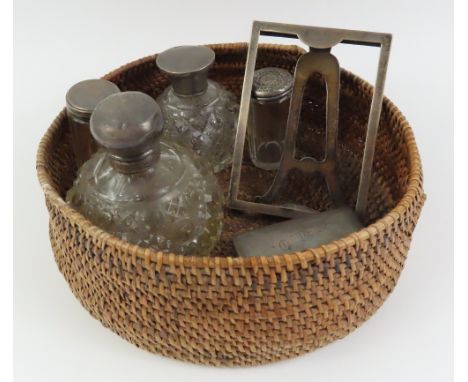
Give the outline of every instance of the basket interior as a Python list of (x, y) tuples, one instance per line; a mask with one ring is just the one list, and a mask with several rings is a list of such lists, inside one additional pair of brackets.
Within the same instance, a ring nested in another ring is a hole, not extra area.
[[(342, 70), (341, 77), (338, 160), (339, 176), (346, 203), (352, 208), (355, 204), (372, 90), (367, 84), (347, 71)], [(380, 218), (396, 205), (406, 191), (409, 171), (409, 154), (399, 125), (394, 123), (388, 110), (388, 101), (384, 100), (376, 147), (366, 223), (370, 223)], [(303, 104), (302, 118), (310, 122), (307, 127), (299, 130), (298, 151), (319, 158), (323, 148), (325, 132), (325, 89), (323, 81), (318, 75), (310, 79)], [(71, 186), (77, 170), (71, 144), (71, 136), (63, 112), (59, 118), (60, 126), (54, 133), (49, 143), (45, 163), (52, 187), (63, 197)], [(157, 69), (153, 56), (132, 63), (105, 76), (114, 82), (123, 90), (135, 90), (142, 91), (156, 98), (169, 84), (169, 79)], [(247, 47), (235, 49), (215, 44), (216, 62), (209, 76), (240, 97), (244, 73)], [(332, 206), (327, 194), (326, 186), (320, 176), (308, 176), (294, 172), (288, 180), (285, 201), (298, 202), (319, 210), (325, 210)], [(232, 239), (234, 234), (282, 220), (274, 217), (246, 214), (226, 209), (223, 235), (212, 255), (221, 256), (235, 256)], [(252, 166), (245, 151), (239, 198), (249, 200), (264, 193), (273, 179), (275, 173), (260, 170)], [(296, 61), (300, 53), (299, 49), (268, 45), (260, 47), (256, 67), (277, 66), (293, 72)], [(218, 174), (218, 179), (226, 194), (230, 176), (230, 167)]]

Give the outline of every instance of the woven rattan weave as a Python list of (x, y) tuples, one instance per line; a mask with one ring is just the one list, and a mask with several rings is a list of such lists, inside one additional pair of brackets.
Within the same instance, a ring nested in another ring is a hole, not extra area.
[[(366, 228), (349, 236), (315, 249), (272, 257), (233, 258), (232, 234), (272, 222), (274, 218), (243, 215), (239, 212), (226, 211), (224, 233), (213, 257), (197, 258), (161, 253), (131, 245), (99, 229), (62, 201), (75, 176), (76, 169), (64, 110), (54, 121), (41, 141), (37, 156), (37, 170), (50, 216), (50, 238), (57, 265), (82, 305), (106, 327), (141, 348), (167, 356), (202, 364), (221, 365), (254, 365), (297, 356), (343, 337), (367, 320), (383, 303), (395, 286), (404, 265), (413, 232), (425, 199), (420, 159), (411, 128), (400, 111), (386, 98), (383, 107), (375, 159)], [(372, 86), (344, 70), (341, 77), (339, 156), (341, 178), (349, 205), (354, 206)], [(153, 56), (130, 63), (105, 76), (124, 90), (141, 90), (156, 98), (168, 84), (169, 79), (159, 72)], [(239, 97), (242, 85), (247, 44), (212, 44), (216, 52), (216, 63), (210, 75)], [(291, 192), (297, 200), (322, 210), (330, 205), (320, 179), (302, 179), (299, 175), (291, 179)], [(258, 66), (277, 66), (292, 70), (301, 51), (294, 46), (262, 45), (258, 57)], [(241, 195), (245, 200), (258, 194), (272, 177), (255, 169), (246, 161), (243, 168)], [(304, 107), (323, 113), (319, 78), (315, 81), (316, 90)], [(315, 126), (302, 141), (305, 146), (323, 140), (323, 130), (318, 116)], [(226, 190), (230, 174), (228, 169), (218, 176)]]

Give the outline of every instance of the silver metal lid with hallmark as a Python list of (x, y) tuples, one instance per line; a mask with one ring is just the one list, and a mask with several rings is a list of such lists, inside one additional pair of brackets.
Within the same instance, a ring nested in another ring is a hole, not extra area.
[(293, 85), (293, 77), (287, 70), (275, 67), (266, 67), (255, 71), (253, 81), (252, 93), (255, 99), (260, 100), (275, 100), (291, 94)]
[(168, 74), (171, 78), (173, 89), (179, 95), (186, 96), (195, 95), (204, 92), (207, 86), (207, 75), (209, 68), (213, 65), (215, 58), (215, 53), (211, 48), (204, 46), (177, 46), (169, 49), (159, 54), (156, 59), (156, 64), (160, 70)]
[(98, 103), (110, 95), (120, 92), (118, 86), (109, 81), (101, 79), (89, 79), (77, 83), (70, 88), (67, 93), (66, 96), (67, 111), (76, 116), (84, 118), (89, 118), (96, 107)]
[(150, 153), (154, 152), (156, 140), (161, 134), (163, 127), (163, 119), (161, 109), (154, 99), (148, 95), (141, 92), (133, 91), (129, 91), (112, 95), (99, 103), (91, 117), (91, 132), (95, 140), (103, 147), (107, 149), (114, 159), (125, 161), (135, 160)]

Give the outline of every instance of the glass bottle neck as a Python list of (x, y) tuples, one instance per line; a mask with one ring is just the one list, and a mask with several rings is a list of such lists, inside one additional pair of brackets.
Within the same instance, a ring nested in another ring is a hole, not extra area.
[(153, 148), (149, 150), (138, 156), (132, 157), (125, 157), (109, 153), (110, 161), (113, 168), (117, 171), (124, 174), (140, 174), (152, 169), (159, 158), (160, 154), (159, 144)]
[(208, 85), (207, 72), (201, 72), (182, 76), (173, 76), (171, 79), (173, 89), (176, 94), (181, 97), (189, 97), (202, 94), (206, 91)]

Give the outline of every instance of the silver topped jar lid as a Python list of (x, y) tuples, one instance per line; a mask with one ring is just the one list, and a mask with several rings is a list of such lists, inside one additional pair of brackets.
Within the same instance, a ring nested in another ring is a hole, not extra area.
[(119, 88), (113, 83), (109, 81), (101, 79), (89, 79), (77, 83), (70, 88), (67, 93), (66, 96), (67, 111), (74, 115), (84, 118), (89, 118), (96, 107), (98, 103), (110, 95), (120, 92)]
[(115, 94), (108, 97), (99, 103), (92, 115), (90, 123), (91, 127), (91, 132), (95, 140), (111, 154), (115, 159), (123, 161), (129, 161), (138, 160), (141, 156), (146, 156), (154, 151), (156, 140), (161, 134), (163, 127), (163, 119), (161, 109), (154, 99), (148, 95), (134, 90)]
[(275, 100), (290, 94), (293, 86), (293, 76), (285, 69), (274, 67), (267, 67), (255, 71), (253, 82), (252, 93), (255, 99), (260, 100)]
[(207, 75), (209, 68), (213, 65), (215, 58), (215, 53), (211, 48), (204, 46), (177, 46), (169, 49), (159, 54), (156, 59), (156, 64), (160, 70), (168, 74), (171, 78), (173, 89), (178, 95), (189, 96), (203, 93), (207, 87)]

